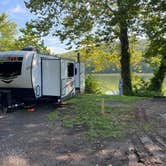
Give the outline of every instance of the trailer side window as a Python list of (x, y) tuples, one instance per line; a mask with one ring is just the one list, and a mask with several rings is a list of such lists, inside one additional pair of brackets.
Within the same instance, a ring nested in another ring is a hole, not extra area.
[(77, 75), (77, 68), (75, 68), (75, 75)]
[(68, 77), (73, 77), (74, 75), (74, 64), (72, 63), (68, 63)]

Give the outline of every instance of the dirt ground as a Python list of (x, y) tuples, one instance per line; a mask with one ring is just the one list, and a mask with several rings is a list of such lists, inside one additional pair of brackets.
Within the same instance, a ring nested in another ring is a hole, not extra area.
[[(166, 99), (150, 99), (148, 100), (137, 103), (135, 107), (135, 115), (136, 121), (131, 126), (128, 132), (128, 137), (120, 140), (98, 140), (88, 141), (84, 139), (82, 130), (74, 130), (62, 128), (60, 121), (56, 121), (52, 122), (48, 121), (47, 115), (53, 110), (55, 110), (55, 106), (51, 104), (49, 105), (39, 105), (36, 112), (31, 113), (21, 110), (4, 115), (0, 114), (0, 166), (146, 166), (166, 166)], [(146, 133), (142, 131), (142, 127), (146, 122), (150, 122), (153, 124), (154, 128), (152, 132)]]

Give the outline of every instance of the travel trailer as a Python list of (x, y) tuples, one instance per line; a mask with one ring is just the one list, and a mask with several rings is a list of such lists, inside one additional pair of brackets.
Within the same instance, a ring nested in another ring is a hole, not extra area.
[(32, 49), (24, 49), (20, 51), (12, 51), (0, 52), (0, 92), (1, 106), (6, 109), (7, 108), (11, 108), (15, 106), (19, 105), (19, 103), (31, 103), (40, 100), (51, 100), (59, 102), (68, 97), (75, 95), (76, 91), (84, 92), (85, 86), (85, 66), (79, 62), (76, 63), (72, 60), (63, 58), (56, 56), (45, 55), (37, 52)]

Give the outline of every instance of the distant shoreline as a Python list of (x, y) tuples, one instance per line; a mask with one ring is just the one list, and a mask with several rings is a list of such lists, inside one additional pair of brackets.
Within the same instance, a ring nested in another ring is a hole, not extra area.
[[(106, 75), (105, 76), (109, 75), (113, 75), (117, 76), (118, 75), (119, 77), (120, 73), (94, 73), (91, 75), (104, 75), (102, 76)], [(142, 75), (153, 76), (153, 73), (133, 73), (131, 74), (138, 75)]]

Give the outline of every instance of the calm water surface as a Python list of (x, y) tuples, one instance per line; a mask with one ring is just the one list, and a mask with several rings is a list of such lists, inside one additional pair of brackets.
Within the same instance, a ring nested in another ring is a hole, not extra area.
[[(94, 74), (95, 79), (100, 83), (103, 88), (104, 91), (113, 90), (118, 90), (118, 86), (120, 78), (120, 74)], [(154, 75), (149, 73), (144, 74), (140, 73), (142, 74), (135, 74), (141, 77), (143, 79), (147, 81), (151, 79), (153, 76)], [(166, 89), (166, 80), (165, 78), (164, 85), (164, 89)]]

